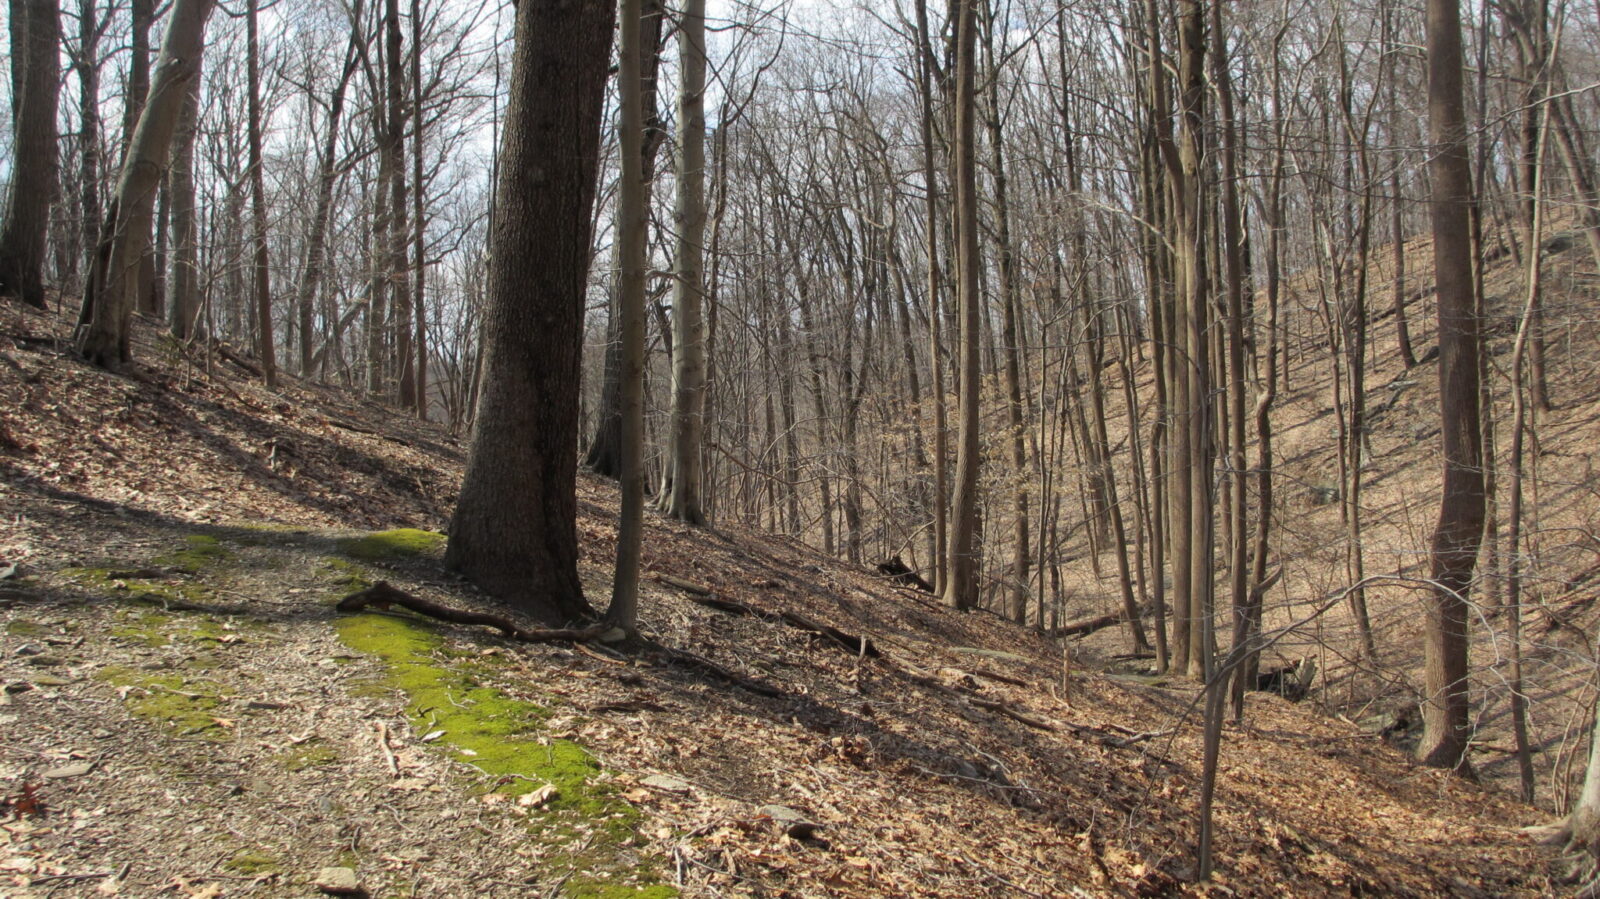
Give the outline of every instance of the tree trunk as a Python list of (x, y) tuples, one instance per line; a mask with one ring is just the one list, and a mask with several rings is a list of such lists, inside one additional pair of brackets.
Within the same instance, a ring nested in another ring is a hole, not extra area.
[(13, 58), (12, 108), (14, 132), (10, 191), (0, 232), (0, 295), (12, 296), (35, 308), (45, 309), (43, 270), (47, 252), (48, 215), (57, 177), (57, 109), (59, 76), (60, 20), (55, 0), (9, 0), (13, 49), (22, 48), (21, 59)]
[(674, 217), (677, 232), (673, 292), (673, 387), (670, 489), (664, 511), (670, 517), (696, 525), (706, 524), (702, 503), (703, 481), (703, 439), (705, 396), (705, 330), (701, 312), (704, 290), (703, 249), (706, 221), (704, 189), (705, 85), (706, 65), (704, 0), (688, 0), (683, 9), (678, 37), (681, 81), (678, 104), (677, 196)]
[(257, 312), (259, 340), (257, 350), (264, 381), (269, 390), (276, 388), (276, 348), (274, 343), (262, 150), (262, 116), (260, 88), (257, 0), (247, 0), (247, 68), (249, 165), (252, 214), (253, 273), (252, 282)]
[(954, 154), (956, 265), (961, 348), (959, 413), (960, 423), (951, 534), (945, 566), (944, 602), (950, 607), (963, 610), (976, 607), (978, 600), (977, 562), (980, 549), (976, 541), (980, 445), (980, 308), (974, 117), (976, 0), (958, 0)]
[(174, 338), (185, 341), (191, 340), (198, 332), (201, 307), (197, 228), (197, 209), (193, 162), (198, 127), (200, 78), (198, 71), (185, 88), (176, 136), (177, 144), (168, 178), (172, 209), (172, 288), (169, 309), (169, 326)]
[(1426, 622), (1424, 732), (1417, 756), (1426, 764), (1469, 771), (1467, 751), (1471, 728), (1468, 703), (1468, 597), (1483, 530), (1486, 508), (1479, 413), (1480, 369), (1479, 322), (1475, 313), (1472, 242), (1469, 228), (1473, 199), (1462, 88), (1463, 61), (1458, 0), (1428, 0), (1426, 10), (1431, 198), (1439, 327), (1441, 422), (1445, 469), (1441, 508), (1432, 543), (1432, 593)]
[(619, 121), (620, 179), (617, 215), (618, 303), (620, 340), (621, 498), (612, 596), (605, 620), (631, 634), (637, 630), (638, 587), (645, 494), (643, 463), (644, 426), (645, 286), (647, 255), (648, 196), (642, 167), (644, 135), (641, 68), (641, 0), (622, 0), (619, 25)]
[(447, 548), (446, 564), (544, 621), (573, 620), (591, 615), (577, 572), (576, 505), (576, 442), (583, 309), (591, 251), (592, 210), (599, 159), (599, 135), (615, 8), (606, 0), (521, 0), (516, 10), (516, 40), (500, 158), (495, 221), (491, 238), (488, 308), (484, 332), (484, 374), (471, 448)]
[(204, 45), (205, 24), (213, 5), (212, 0), (175, 0), (148, 101), (138, 121), (92, 265), (75, 342), (78, 351), (93, 364), (114, 369), (132, 360), (127, 341), (132, 308), (128, 282), (134, 277), (148, 242), (155, 192), (167, 166), (168, 154), (190, 80), (197, 76)]

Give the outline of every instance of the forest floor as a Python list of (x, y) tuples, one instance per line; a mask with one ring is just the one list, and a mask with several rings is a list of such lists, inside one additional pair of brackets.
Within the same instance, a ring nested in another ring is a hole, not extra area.
[[(66, 322), (3, 306), (0, 325), (0, 896), (303, 896), (347, 888), (375, 896), (831, 896), (1370, 895), (1503, 896), (1552, 894), (1548, 856), (1519, 831), (1550, 817), (1495, 790), (1415, 765), (1376, 735), (1311, 707), (1255, 695), (1246, 724), (1226, 728), (1216, 811), (1218, 872), (1208, 884), (1192, 883), (1201, 755), (1193, 687), (1065, 660), (1060, 644), (983, 612), (960, 614), (785, 538), (732, 528), (695, 529), (648, 517), (641, 622), (652, 641), (712, 660), (738, 677), (717, 679), (662, 652), (623, 658), (597, 647), (515, 644), (490, 631), (392, 613), (337, 614), (337, 599), (377, 580), (461, 609), (488, 603), (441, 567), (442, 530), (462, 468), (462, 445), (441, 429), (294, 379), (271, 393), (226, 361), (197, 362), (141, 325), (134, 372), (119, 377), (85, 367), (65, 351)], [(591, 597), (606, 595), (615, 536), (615, 485), (580, 481), (581, 570)], [(784, 621), (784, 612), (871, 639), (868, 655)], [(711, 608), (684, 583), (756, 612)]]

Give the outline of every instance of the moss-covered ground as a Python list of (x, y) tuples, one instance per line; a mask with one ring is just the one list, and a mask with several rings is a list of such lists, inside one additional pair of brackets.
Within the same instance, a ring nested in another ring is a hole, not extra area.
[[(528, 834), (551, 880), (561, 880), (564, 895), (589, 899), (642, 896), (651, 899), (677, 895), (630, 847), (642, 815), (622, 798), (609, 773), (580, 744), (548, 735), (550, 710), (491, 685), (504, 658), (449, 646), (431, 621), (404, 614), (368, 613), (337, 618), (338, 638), (352, 650), (380, 662), (382, 674), (352, 683), (351, 693), (370, 697), (402, 695), (413, 732), (442, 752), (482, 773), (463, 786), (482, 795), (521, 796), (548, 786), (554, 792), (527, 813)], [(148, 647), (191, 645), (195, 649), (174, 669), (102, 668), (96, 678), (118, 687), (131, 714), (160, 725), (175, 736), (220, 741), (230, 740), (229, 723), (218, 708), (232, 697), (214, 677), (226, 665), (224, 644), (237, 641), (237, 622), (200, 612), (169, 608), (174, 601), (213, 601), (246, 547), (253, 548), (251, 565), (282, 565), (286, 577), (306, 578), (329, 603), (380, 579), (374, 568), (438, 557), (444, 543), (443, 534), (399, 528), (335, 540), (335, 554), (317, 556), (308, 566), (304, 556), (270, 552), (270, 542), (247, 535), (235, 542), (200, 534), (188, 535), (181, 546), (149, 561), (150, 569), (80, 568), (62, 572), (79, 587), (116, 596), (130, 605), (118, 611), (113, 637)], [(313, 739), (273, 755), (273, 762), (292, 773), (341, 761), (337, 747)], [(244, 850), (224, 864), (230, 870), (247, 877), (280, 869), (278, 859)]]

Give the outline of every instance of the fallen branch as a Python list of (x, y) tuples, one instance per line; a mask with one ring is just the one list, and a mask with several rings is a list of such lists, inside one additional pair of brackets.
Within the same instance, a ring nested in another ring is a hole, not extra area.
[(968, 696), (964, 698), (968, 703), (1003, 715), (1030, 727), (1045, 731), (1056, 732), (1058, 728), (1049, 722), (1020, 713), (1000, 702)]
[[(1053, 637), (1060, 637), (1085, 636), (1099, 630), (1119, 624), (1127, 620), (1123, 612), (1119, 611), (1069, 623), (1050, 631), (1049, 635)], [(1150, 613), (1149, 607), (1140, 609), (1141, 618)]]
[(397, 761), (389, 745), (389, 735), (387, 725), (380, 720), (375, 722), (377, 742), (391, 776), (400, 777), (400, 772)]
[(710, 674), (735, 686), (758, 695), (779, 698), (785, 695), (783, 690), (761, 681), (746, 677), (708, 659), (683, 650), (664, 648), (662, 652), (666, 659)]
[[(881, 654), (870, 638), (851, 634), (832, 626), (820, 623), (798, 613), (781, 610), (773, 614), (739, 601), (716, 597), (708, 593), (704, 595), (690, 594), (688, 598), (693, 602), (731, 614), (752, 616), (780, 620), (794, 628), (827, 637), (845, 651), (858, 656), (877, 657)], [(674, 582), (673, 586), (682, 586)]]
[(525, 629), (502, 617), (487, 613), (454, 609), (407, 593), (385, 582), (380, 582), (370, 587), (348, 595), (337, 604), (336, 609), (341, 612), (354, 613), (370, 608), (387, 609), (393, 606), (399, 606), (425, 616), (457, 624), (482, 625), (499, 629), (505, 637), (524, 642), (583, 642), (595, 640), (612, 629), (604, 625), (595, 625), (585, 628)]
[(712, 592), (711, 588), (697, 583), (685, 580), (666, 574), (657, 574), (658, 581), (696, 596), (710, 596)]

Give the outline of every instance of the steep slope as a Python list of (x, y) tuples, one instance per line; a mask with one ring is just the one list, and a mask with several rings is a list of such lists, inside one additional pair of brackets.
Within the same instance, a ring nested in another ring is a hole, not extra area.
[[(446, 433), (306, 384), (268, 394), (225, 362), (202, 367), (142, 332), (138, 375), (121, 379), (84, 367), (60, 350), (66, 324), (6, 309), (0, 346), (1, 564), (20, 568), (0, 583), (0, 790), (13, 814), (0, 828), (0, 883), (7, 895), (305, 895), (325, 867), (349, 868), (372, 895), (797, 895), (1158, 895), (1199, 891), (1251, 895), (1538, 895), (1548, 890), (1542, 857), (1516, 831), (1543, 814), (1428, 769), (1348, 724), (1268, 696), (1255, 699), (1248, 727), (1228, 731), (1218, 809), (1220, 871), (1213, 887), (1189, 884), (1200, 756), (1190, 688), (1073, 665), (1058, 644), (983, 613), (957, 614), (790, 540), (732, 528), (704, 530), (648, 521), (643, 627), (666, 651), (620, 659), (601, 647), (511, 644), (489, 629), (445, 625), (397, 613), (338, 616), (331, 601), (377, 578), (443, 604), (488, 608), (480, 596), (438, 567), (438, 537), (461, 466), (460, 448)], [(580, 500), (583, 574), (592, 597), (604, 596), (615, 535), (613, 485), (584, 480)], [(805, 623), (868, 637), (872, 651), (851, 651)], [(684, 662), (684, 652), (712, 661), (732, 678)]]

